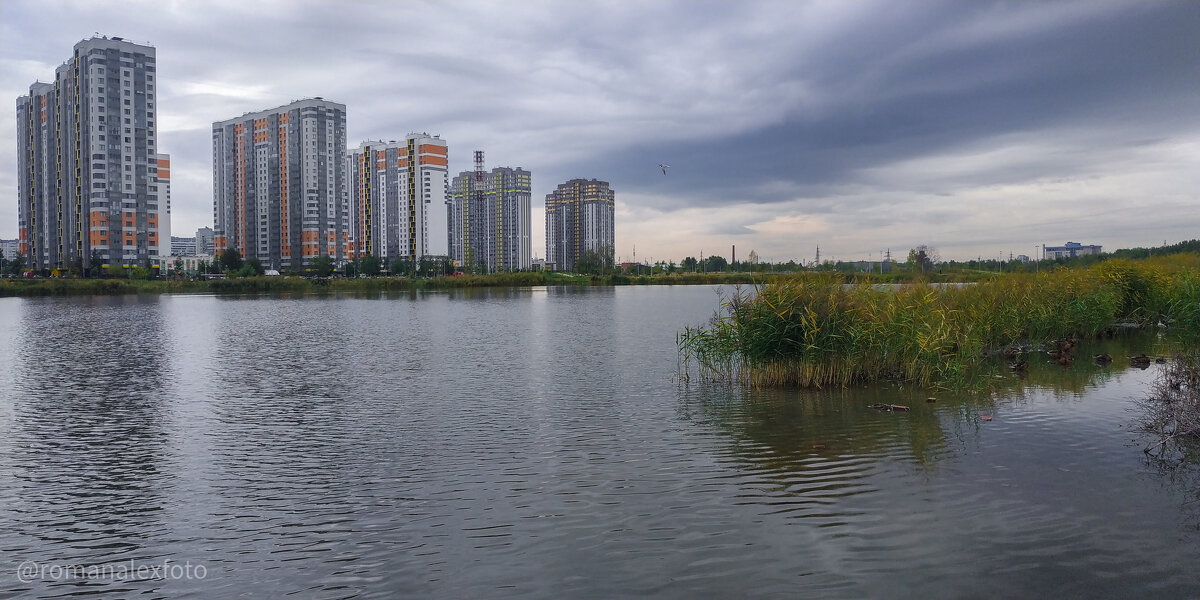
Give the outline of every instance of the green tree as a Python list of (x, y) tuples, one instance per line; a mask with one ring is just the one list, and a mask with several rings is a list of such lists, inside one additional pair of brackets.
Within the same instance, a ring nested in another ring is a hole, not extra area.
[(683, 259), (682, 264), (682, 268), (685, 270), (696, 271), (698, 264), (697, 258), (689, 256)]
[(374, 277), (378, 276), (381, 270), (381, 260), (377, 257), (373, 255), (368, 255), (361, 260), (361, 273), (369, 277)]
[(173, 277), (177, 278), (182, 277), (184, 269), (184, 264), (182, 258), (176, 258), (172, 265), (171, 273)]
[(92, 249), (89, 256), (89, 266), (85, 274), (86, 277), (101, 277), (104, 273), (103, 266), (105, 262), (101, 251), (97, 249)]
[(589, 249), (580, 253), (575, 265), (575, 272), (582, 274), (593, 275), (598, 275), (602, 273), (604, 267), (602, 258), (598, 252)]
[(409, 276), (411, 269), (411, 261), (405, 258), (397, 258), (390, 263), (390, 270), (391, 274), (397, 276)]
[(315, 257), (314, 257), (310, 263), (310, 268), (315, 275), (319, 277), (328, 277), (333, 273), (335, 268), (332, 259), (327, 255), (320, 255)]
[(728, 266), (728, 261), (724, 257), (717, 255), (719, 256), (711, 256), (705, 259), (703, 262), (702, 270), (706, 272), (717, 272), (726, 270)]
[(235, 248), (228, 248), (220, 254), (220, 264), (225, 270), (234, 271), (238, 271), (242, 266), (243, 261), (240, 252)]
[(256, 258), (249, 258), (244, 262), (243, 269), (249, 268), (251, 275), (257, 276), (261, 276), (265, 274), (265, 269), (260, 260)]
[(910, 250), (906, 261), (910, 269), (915, 271), (918, 270), (923, 273), (929, 273), (939, 260), (936, 250), (926, 245), (921, 245)]
[(418, 274), (424, 277), (432, 277), (444, 273), (444, 265), (442, 259), (427, 256), (420, 259), (419, 264)]

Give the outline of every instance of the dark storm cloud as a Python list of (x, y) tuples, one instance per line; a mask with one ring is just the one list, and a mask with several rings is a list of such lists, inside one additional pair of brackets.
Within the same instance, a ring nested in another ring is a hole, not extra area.
[[(816, 87), (822, 95), (810, 104), (793, 106), (782, 122), (700, 144), (676, 142), (638, 148), (638, 162), (661, 156), (673, 162), (673, 173), (690, 177), (704, 193), (688, 195), (688, 201), (721, 204), (735, 198), (766, 203), (827, 194), (832, 186), (853, 181), (855, 171), (903, 159), (947, 151), (1008, 133), (1064, 127), (1100, 129), (1125, 128), (1128, 138), (1110, 140), (1114, 144), (1131, 147), (1198, 128), (1195, 103), (1200, 91), (1197, 76), (1200, 11), (1194, 3), (1105, 5), (1099, 14), (1064, 15), (1059, 26), (1032, 31), (1018, 29), (980, 40), (961, 39), (948, 51), (935, 51), (939, 35), (986, 22), (999, 12), (996, 5), (978, 3), (936, 4), (941, 11), (922, 10), (908, 15), (895, 13), (913, 3), (897, 3), (876, 22), (842, 32), (846, 38), (824, 48), (819, 60), (796, 55), (797, 67), (782, 76)], [(1073, 172), (1086, 157), (1063, 157), (1062, 163), (1040, 163), (1015, 172), (993, 172), (977, 185), (1017, 181)], [(630, 173), (631, 184), (661, 190), (674, 183), (647, 169), (637, 169), (614, 158), (606, 164), (613, 171)], [(756, 190), (746, 182), (780, 180), (795, 184), (792, 196)], [(1021, 5), (1035, 22), (1037, 5)], [(935, 46), (920, 52), (922, 42)]]

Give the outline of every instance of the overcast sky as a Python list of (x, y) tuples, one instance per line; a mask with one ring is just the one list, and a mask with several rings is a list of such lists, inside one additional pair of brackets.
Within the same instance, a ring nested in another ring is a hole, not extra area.
[(868, 259), (888, 249), (902, 260), (911, 246), (928, 243), (948, 259), (1033, 253), (1036, 245), (1075, 241), (1111, 249), (1200, 238), (1200, 1), (963, 2), (842, 0), (802, 2), (531, 1), (505, 2), (158, 0), (153, 2), (0, 0), (0, 87), (10, 106), (0, 113), (0, 186), (10, 200), (0, 202), (0, 238), (17, 237), (15, 101), (35, 80), (49, 81), (77, 42), (98, 33), (149, 43), (157, 48), (160, 150), (172, 154), (172, 233), (187, 236), (212, 223), (211, 123), (316, 95), (348, 105), (348, 144), (421, 132), (439, 135), (449, 143), (451, 174), (471, 168), (472, 150), (484, 149), (488, 166), (521, 166), (533, 172), (534, 254), (544, 256), (544, 195), (574, 176), (607, 180), (616, 191), (618, 256), (668, 260), (754, 250), (764, 259), (811, 261), (819, 244), (823, 258)]

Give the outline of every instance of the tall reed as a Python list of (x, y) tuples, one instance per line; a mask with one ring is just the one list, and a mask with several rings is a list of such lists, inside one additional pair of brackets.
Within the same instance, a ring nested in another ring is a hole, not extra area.
[(1081, 335), (1097, 335), (1117, 322), (1164, 323), (1196, 332), (1200, 301), (1196, 264), (1147, 261), (1109, 261), (1088, 269), (1050, 271), (1037, 274), (1008, 274), (970, 285), (945, 286), (922, 283), (893, 287), (842, 284), (840, 277), (808, 276), (776, 280), (751, 290), (738, 289), (723, 303), (723, 310), (706, 326), (685, 328), (676, 339), (685, 357), (697, 361), (705, 377), (765, 385), (828, 386), (890, 378), (926, 386), (959, 378), (977, 364), (987, 349)]

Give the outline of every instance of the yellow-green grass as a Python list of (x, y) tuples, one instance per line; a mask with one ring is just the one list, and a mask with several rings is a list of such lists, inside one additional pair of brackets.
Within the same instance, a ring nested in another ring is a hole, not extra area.
[(724, 304), (724, 310), (706, 326), (685, 329), (677, 339), (685, 358), (696, 360), (704, 376), (761, 385), (826, 386), (893, 378), (928, 387), (963, 377), (989, 350), (1075, 336), (1094, 336), (1121, 322), (1165, 326), (1200, 338), (1200, 287), (1197, 270), (1200, 259), (1194, 254), (1135, 261), (1114, 259), (1086, 269), (1063, 269), (1035, 274), (1009, 274), (962, 286), (923, 283), (885, 288), (864, 284), (844, 285), (840, 277), (807, 276), (776, 280), (751, 290), (737, 290)]

